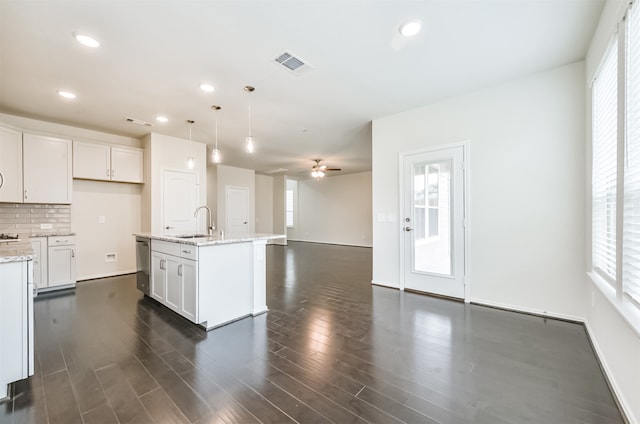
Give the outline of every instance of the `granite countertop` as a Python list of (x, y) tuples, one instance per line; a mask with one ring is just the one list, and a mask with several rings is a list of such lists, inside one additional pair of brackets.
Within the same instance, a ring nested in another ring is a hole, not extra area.
[(42, 237), (48, 237), (67, 236), (74, 236), (77, 234), (73, 232), (56, 232), (52, 233), (50, 232), (48, 233), (32, 233), (29, 237), (29, 238)]
[(134, 236), (183, 244), (199, 246), (204, 246), (235, 243), (250, 242), (258, 240), (267, 240), (285, 238), (285, 235), (277, 234), (269, 234), (257, 233), (240, 236), (235, 236), (231, 235), (223, 237), (216, 235), (208, 236), (204, 235), (200, 237), (192, 238), (182, 238), (178, 236), (161, 235), (150, 233), (135, 233)]
[(26, 240), (19, 240), (21, 241), (4, 242), (0, 242), (0, 263), (17, 262), (31, 260), (36, 256), (30, 241)]

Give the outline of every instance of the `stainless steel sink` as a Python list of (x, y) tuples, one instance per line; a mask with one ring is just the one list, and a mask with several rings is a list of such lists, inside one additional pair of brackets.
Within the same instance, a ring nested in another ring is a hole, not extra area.
[(206, 234), (190, 234), (188, 235), (183, 235), (175, 236), (176, 238), (183, 239), (192, 239), (205, 238), (212, 237)]

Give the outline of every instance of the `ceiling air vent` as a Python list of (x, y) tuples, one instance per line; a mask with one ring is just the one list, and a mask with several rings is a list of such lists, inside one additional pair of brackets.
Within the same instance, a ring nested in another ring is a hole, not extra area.
[(286, 51), (275, 58), (275, 62), (283, 66), (292, 72), (298, 74), (314, 68), (311, 65), (298, 57), (297, 57), (291, 52)]
[(151, 127), (152, 125), (151, 123), (137, 119), (128, 117), (125, 117), (124, 120), (126, 122), (137, 125)]

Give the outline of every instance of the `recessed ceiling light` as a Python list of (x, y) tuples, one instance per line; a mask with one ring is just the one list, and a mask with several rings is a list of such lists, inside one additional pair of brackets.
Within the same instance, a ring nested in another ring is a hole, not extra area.
[(78, 33), (73, 33), (74, 38), (80, 43), (88, 47), (96, 48), (100, 46), (99, 42), (93, 38), (87, 35)]
[(62, 90), (58, 90), (57, 93), (61, 96), (68, 99), (75, 99), (76, 97), (76, 95), (74, 93), (67, 91)]
[(202, 90), (206, 92), (212, 92), (214, 91), (214, 87), (213, 86), (209, 84), (204, 83), (200, 85), (201, 90)]
[(411, 20), (404, 23), (400, 26), (399, 30), (402, 35), (406, 37), (410, 37), (414, 36), (420, 32), (422, 25), (421, 21), (417, 20)]
[(168, 122), (168, 118), (164, 116), (157, 116), (156, 119), (159, 122), (165, 123)]

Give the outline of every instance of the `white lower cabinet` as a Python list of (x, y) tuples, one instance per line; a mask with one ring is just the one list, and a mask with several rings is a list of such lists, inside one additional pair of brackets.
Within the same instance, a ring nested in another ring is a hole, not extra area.
[[(151, 284), (151, 297), (193, 322), (198, 323), (197, 296), (198, 285), (197, 280), (197, 260), (189, 259), (197, 256), (197, 247), (184, 248), (180, 244), (160, 242), (153, 240), (151, 253), (152, 261)], [(167, 251), (174, 254), (166, 253)]]
[(151, 251), (151, 278), (150, 291), (151, 297), (162, 303), (165, 303), (167, 276), (165, 265), (165, 255), (154, 251)]
[(71, 286), (76, 284), (76, 268), (75, 245), (75, 237), (71, 236), (57, 236), (53, 237), (48, 237), (48, 283), (47, 287), (51, 288), (63, 286)]
[(33, 262), (33, 283), (36, 290), (41, 289), (46, 289), (48, 286), (48, 280), (47, 276), (48, 272), (48, 250), (47, 237), (37, 237), (30, 239), (35, 255)]

